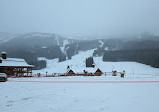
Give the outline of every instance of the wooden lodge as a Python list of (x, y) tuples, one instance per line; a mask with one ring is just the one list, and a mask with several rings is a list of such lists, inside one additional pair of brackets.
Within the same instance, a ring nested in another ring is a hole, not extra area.
[(1, 53), (0, 62), (0, 73), (6, 73), (8, 77), (13, 76), (32, 76), (32, 70), (34, 66), (32, 65), (28, 65), (24, 59), (14, 58), (7, 58), (7, 56), (5, 52), (3, 52)]

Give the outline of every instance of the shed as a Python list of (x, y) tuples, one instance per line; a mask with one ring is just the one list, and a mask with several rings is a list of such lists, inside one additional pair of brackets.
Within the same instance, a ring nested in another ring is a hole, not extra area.
[(98, 68), (94, 74), (96, 76), (100, 76), (104, 73)]
[(70, 69), (66, 72), (66, 76), (70, 76), (75, 75), (74, 71)]

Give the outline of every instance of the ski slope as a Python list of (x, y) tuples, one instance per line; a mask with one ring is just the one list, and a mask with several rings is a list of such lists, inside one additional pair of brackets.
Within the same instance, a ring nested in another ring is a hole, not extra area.
[(95, 64), (95, 68), (94, 69), (90, 68), (86, 68), (85, 66), (85, 62), (86, 58), (87, 58), (93, 55), (93, 51), (95, 50), (91, 50), (87, 51), (82, 51), (78, 54), (72, 57), (72, 59), (64, 61), (65, 62), (58, 62), (58, 59), (54, 59), (50, 60), (43, 58), (38, 58), (41, 59), (45, 59), (47, 62), (47, 67), (43, 69), (39, 70), (34, 70), (33, 73), (35, 74), (37, 73), (46, 74), (46, 71), (48, 74), (57, 73), (66, 73), (67, 71), (67, 66), (69, 65), (74, 72), (78, 73), (82, 73), (84, 71), (82, 70), (87, 70), (91, 72), (91, 71), (93, 72), (98, 68), (99, 68), (103, 71), (101, 72), (112, 72), (112, 70), (118, 70), (116, 71), (120, 72), (124, 70), (127, 72), (125, 73), (138, 74), (148, 74), (159, 75), (159, 70), (158, 68), (154, 68), (148, 65), (143, 64), (135, 62), (104, 62), (102, 61), (102, 57), (93, 57), (94, 59)]

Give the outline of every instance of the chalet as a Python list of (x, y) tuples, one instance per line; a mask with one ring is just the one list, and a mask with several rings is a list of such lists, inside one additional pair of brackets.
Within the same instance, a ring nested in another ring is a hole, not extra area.
[(98, 68), (99, 69), (96, 68), (86, 67), (88, 68), (85, 68), (84, 72), (84, 76), (100, 76), (104, 73)]
[(32, 68), (35, 66), (31, 65), (28, 65), (24, 59), (14, 58), (7, 58), (7, 56), (5, 52), (3, 52), (1, 53), (0, 62), (0, 73), (6, 73), (8, 77), (9, 76), (22, 76), (26, 75), (27, 76), (32, 75)]
[(98, 68), (94, 74), (96, 76), (100, 76), (104, 73)]
[(70, 70), (70, 67), (67, 67), (67, 72), (66, 72), (60, 76), (100, 76), (104, 73), (98, 68), (87, 67), (85, 68), (80, 68), (72, 67)]
[(73, 70), (69, 69), (68, 70), (65, 75), (68, 76), (74, 76), (75, 74)]

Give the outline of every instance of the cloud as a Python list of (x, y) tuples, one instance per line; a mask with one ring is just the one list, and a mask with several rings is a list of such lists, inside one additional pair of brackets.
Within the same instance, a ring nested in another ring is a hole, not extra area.
[(159, 1), (157, 0), (13, 0), (1, 0), (0, 7), (0, 18), (1, 16), (0, 25), (0, 31), (4, 31), (16, 33), (39, 32), (46, 32), (73, 35), (112, 35), (131, 34), (135, 34), (140, 33), (145, 31), (149, 31), (155, 34), (159, 34), (158, 30), (159, 28)]

